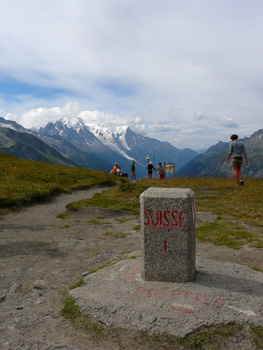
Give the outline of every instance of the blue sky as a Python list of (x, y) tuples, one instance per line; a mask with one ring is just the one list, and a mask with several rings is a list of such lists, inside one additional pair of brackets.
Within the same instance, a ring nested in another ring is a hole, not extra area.
[(64, 117), (82, 115), (96, 123), (108, 121), (116, 125), (127, 125), (145, 135), (169, 142), (180, 148), (189, 147), (195, 149), (207, 147), (221, 140), (228, 141), (231, 134), (236, 133), (241, 137), (248, 136), (262, 127), (263, 93), (263, 2), (259, 0), (189, 0), (179, 1), (135, 0), (131, 2), (120, 0), (9, 0), (0, 4), (0, 116), (16, 121), (26, 127), (37, 127)]

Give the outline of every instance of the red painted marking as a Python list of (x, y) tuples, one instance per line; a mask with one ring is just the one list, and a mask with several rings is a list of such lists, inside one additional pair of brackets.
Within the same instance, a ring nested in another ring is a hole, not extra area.
[(182, 211), (183, 212), (179, 212), (175, 210), (171, 212), (171, 211), (167, 210), (163, 212), (161, 211), (163, 210), (157, 210), (156, 212), (151, 210), (146, 210), (145, 209), (144, 214), (146, 220), (144, 223), (145, 226), (151, 226), (159, 228), (160, 227), (171, 227), (175, 228), (179, 227), (183, 229), (187, 227), (186, 222), (187, 224), (187, 213)]
[(193, 197), (193, 212), (194, 220), (196, 220), (196, 213), (195, 204), (195, 200)]
[(171, 213), (169, 212), (171, 211), (166, 210), (168, 211), (164, 211), (164, 217), (165, 221), (163, 225), (165, 227), (169, 227), (170, 225), (170, 221), (168, 217), (166, 216)]
[(193, 313), (193, 310), (182, 308), (172, 306), (172, 308), (173, 310), (186, 313), (191, 314)]
[(185, 228), (187, 228), (187, 225), (185, 223), (185, 218), (187, 214), (186, 212), (180, 212), (180, 227)]
[(138, 287), (134, 295), (137, 296), (139, 292), (143, 292), (147, 291), (147, 288), (143, 287)]
[(172, 223), (173, 228), (174, 227), (178, 227), (178, 222), (176, 217), (178, 214), (178, 212), (177, 211), (173, 211), (172, 214), (172, 218), (174, 221), (174, 223)]
[(173, 300), (175, 300), (177, 297), (181, 292), (182, 291), (176, 290), (172, 290), (170, 295), (170, 299)]
[[(217, 303), (215, 307), (220, 308), (222, 307), (223, 302), (224, 304), (224, 299), (220, 298), (216, 298), (215, 301)], [(220, 303), (221, 301), (222, 303)]]
[(167, 253), (167, 242), (168, 241), (164, 240), (164, 249)]
[(210, 301), (209, 303), (210, 299), (209, 296), (205, 295), (204, 296), (203, 304), (206, 305), (210, 305)]
[(184, 293), (184, 299), (185, 301), (188, 297), (190, 293), (191, 296), (193, 293), (189, 291), (182, 291), (180, 292)]
[(152, 210), (145, 210), (144, 212), (146, 219), (147, 217), (147, 222), (143, 224), (146, 226), (149, 226), (150, 222), (150, 219), (147, 214), (152, 212), (150, 211)]
[[(137, 296), (141, 295), (142, 297), (162, 299), (169, 299), (173, 301), (177, 300), (178, 303), (183, 303), (187, 300), (190, 303), (199, 303), (199, 305), (212, 306), (216, 308), (222, 308), (225, 302), (223, 298), (218, 297), (214, 299), (211, 296), (198, 293), (187, 290), (177, 290), (165, 289), (151, 288), (147, 288), (143, 286), (138, 286), (133, 296)], [(123, 275), (119, 280), (119, 283), (116, 283), (118, 286), (122, 284), (131, 283), (136, 283), (135, 277), (140, 270), (139, 268), (136, 268)], [(194, 311), (190, 309), (182, 307), (181, 308), (179, 304), (178, 307), (174, 306), (171, 306), (173, 310), (190, 314), (194, 313)]]

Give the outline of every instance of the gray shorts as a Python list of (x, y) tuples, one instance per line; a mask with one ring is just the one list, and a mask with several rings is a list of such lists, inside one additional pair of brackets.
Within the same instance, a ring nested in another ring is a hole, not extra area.
[(243, 160), (243, 158), (239, 157), (235, 157), (231, 159), (231, 165), (236, 167), (241, 168)]

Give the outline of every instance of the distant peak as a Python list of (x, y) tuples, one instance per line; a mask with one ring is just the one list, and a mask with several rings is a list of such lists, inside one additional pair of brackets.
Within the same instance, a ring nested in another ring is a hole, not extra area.
[(64, 117), (64, 118), (60, 120), (63, 125), (73, 126), (73, 127), (77, 125), (79, 126), (80, 124), (83, 125), (84, 125), (84, 124), (83, 120), (79, 117), (75, 117), (74, 116), (70, 117)]

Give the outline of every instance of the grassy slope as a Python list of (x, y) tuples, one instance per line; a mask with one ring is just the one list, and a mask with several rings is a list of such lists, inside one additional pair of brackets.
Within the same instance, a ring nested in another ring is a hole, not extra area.
[(111, 186), (116, 184), (120, 179), (113, 177), (109, 174), (103, 172), (86, 169), (63, 166), (59, 166), (35, 161), (19, 159), (8, 154), (0, 153), (0, 213), (11, 209), (15, 209), (22, 204), (35, 200), (43, 200), (53, 194), (65, 192), (69, 192), (75, 189), (84, 188), (88, 188), (96, 186)]
[(262, 233), (263, 219), (262, 201), (263, 193), (263, 179), (247, 179), (244, 186), (235, 186), (233, 179), (195, 178), (179, 178), (163, 180), (142, 180), (135, 183), (131, 183), (103, 172), (79, 168), (73, 168), (65, 166), (58, 166), (39, 162), (22, 160), (6, 154), (0, 153), (0, 208), (2, 212), (13, 209), (22, 204), (30, 201), (48, 198), (52, 194), (63, 192), (69, 192), (75, 189), (116, 185), (109, 190), (96, 195), (91, 199), (69, 204), (67, 208), (75, 208), (85, 206), (93, 206), (129, 210), (139, 215), (139, 195), (149, 187), (168, 187), (191, 188), (195, 193), (197, 211), (209, 211), (219, 216), (215, 223), (206, 223), (197, 228), (197, 237), (200, 241), (212, 243), (216, 245), (223, 245), (238, 249), (245, 245), (263, 248), (263, 237)]

